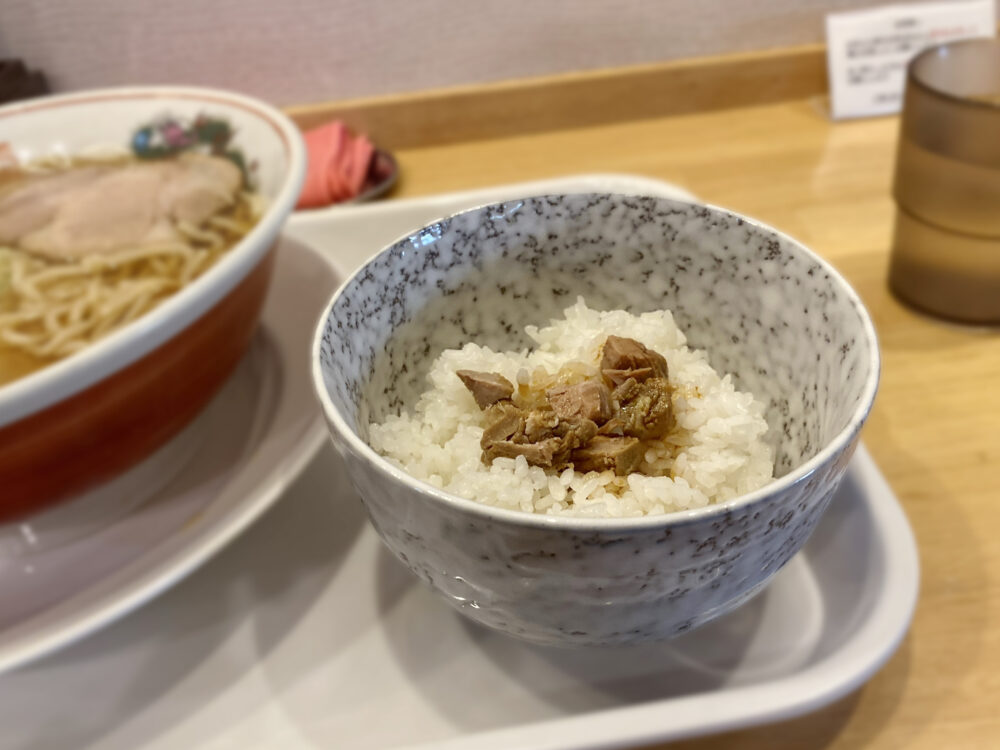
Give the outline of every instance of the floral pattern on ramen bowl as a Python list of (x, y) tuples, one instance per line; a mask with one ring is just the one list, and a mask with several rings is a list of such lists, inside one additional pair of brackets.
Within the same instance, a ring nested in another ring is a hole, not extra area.
[(254, 189), (255, 181), (253, 177), (258, 165), (255, 160), (248, 161), (242, 149), (233, 145), (235, 130), (227, 119), (200, 113), (191, 120), (168, 114), (159, 116), (154, 120), (137, 128), (130, 142), (132, 154), (141, 159), (156, 159), (169, 157), (186, 152), (198, 152), (226, 158), (232, 161), (242, 171), (245, 187)]

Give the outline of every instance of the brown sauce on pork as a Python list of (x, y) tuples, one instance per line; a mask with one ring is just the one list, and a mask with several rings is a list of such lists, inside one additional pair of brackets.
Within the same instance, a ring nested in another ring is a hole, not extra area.
[(488, 465), (497, 457), (515, 458), (522, 455), (530, 465), (558, 469), (572, 466), (581, 471), (614, 471), (619, 477), (634, 472), (642, 461), (645, 441), (657, 440), (668, 434), (675, 424), (666, 359), (633, 339), (609, 336), (602, 348), (600, 377), (548, 388), (543, 394), (533, 393), (522, 384), (517, 390), (508, 379), (496, 373), (462, 370), (457, 373), (485, 415), (486, 423), (481, 441), (482, 461)]

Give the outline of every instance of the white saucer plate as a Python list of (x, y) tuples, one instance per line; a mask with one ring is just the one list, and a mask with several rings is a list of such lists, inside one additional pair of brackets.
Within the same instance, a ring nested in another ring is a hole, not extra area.
[[(276, 500), (322, 444), (325, 434), (311, 389), (308, 358), (313, 326), (339, 279), (328, 262), (298, 241), (283, 239), (260, 329), (243, 361), (223, 389), (190, 427), (155, 457), (104, 489), (23, 523), (27, 540), (44, 542), (35, 550), (16, 544), (8, 532), (0, 537), (0, 671), (19, 665), (88, 634), (132, 610), (184, 577), (237, 535)], [(157, 471), (174, 478), (150, 494), (148, 483), (164, 484)]]

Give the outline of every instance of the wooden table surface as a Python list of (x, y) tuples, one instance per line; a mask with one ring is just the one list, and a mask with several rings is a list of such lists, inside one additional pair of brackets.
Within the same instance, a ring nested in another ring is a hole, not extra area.
[(921, 595), (911, 632), (888, 665), (858, 692), (823, 710), (787, 723), (671, 745), (691, 750), (839, 748), (1000, 748), (1000, 330), (964, 328), (930, 319), (901, 305), (887, 290), (886, 276), (894, 207), (889, 194), (898, 121), (887, 118), (832, 124), (817, 101), (798, 102), (400, 151), (403, 174), (396, 196), (418, 195), (585, 172), (626, 172), (667, 179), (685, 186), (704, 199), (763, 220), (798, 238), (829, 260), (853, 283), (874, 317), (884, 356), (880, 392), (863, 438), (903, 504), (917, 535), (922, 568)]

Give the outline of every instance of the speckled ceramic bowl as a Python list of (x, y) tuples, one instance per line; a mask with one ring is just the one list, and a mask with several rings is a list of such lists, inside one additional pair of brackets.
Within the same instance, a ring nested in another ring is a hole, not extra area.
[[(801, 548), (821, 517), (843, 475), (876, 393), (880, 360), (872, 322), (857, 295), (831, 267), (797, 242), (763, 225), (720, 209), (656, 198), (593, 194), (530, 198), (475, 209), (429, 225), (381, 251), (339, 289), (317, 330), (313, 355), (314, 380), (333, 438), (376, 529), (393, 553), (453, 606), (480, 623), (537, 643), (561, 645), (623, 643), (676, 636), (728, 611), (749, 599)], [(366, 442), (368, 423), (414, 400), (425, 387), (423, 376), (440, 350), (473, 340), (500, 349), (526, 346), (522, 328), (557, 316), (580, 294), (591, 307), (631, 311), (671, 308), (693, 346), (707, 350), (714, 368), (737, 375), (737, 384), (766, 402), (778, 478), (765, 488), (721, 505), (659, 517), (599, 520), (543, 516), (487, 507), (416, 481), (384, 460)]]

